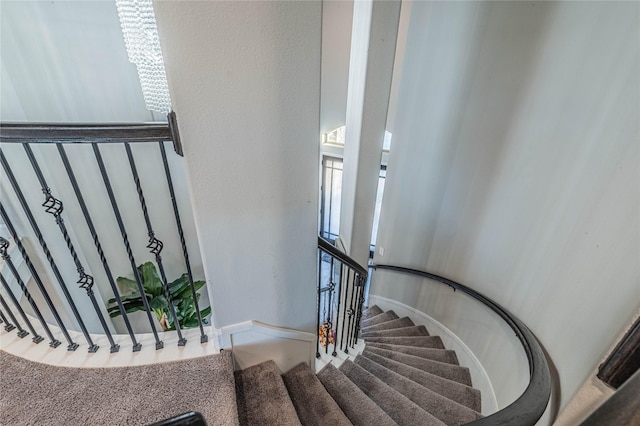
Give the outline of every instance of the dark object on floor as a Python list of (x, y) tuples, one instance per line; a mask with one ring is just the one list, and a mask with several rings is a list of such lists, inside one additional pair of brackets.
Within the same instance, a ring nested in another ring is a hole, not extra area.
[(149, 425), (152, 426), (207, 426), (206, 422), (204, 418), (199, 412), (190, 412), (186, 413)]

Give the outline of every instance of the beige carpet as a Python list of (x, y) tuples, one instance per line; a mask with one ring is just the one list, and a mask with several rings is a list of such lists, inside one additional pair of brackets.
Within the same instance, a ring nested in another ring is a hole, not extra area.
[(232, 361), (230, 352), (177, 362), (121, 368), (81, 369), (57, 367), (31, 362), (0, 351), (0, 424), (4, 426), (15, 425), (145, 425), (189, 411), (197, 411), (203, 414), (208, 425), (238, 425)]

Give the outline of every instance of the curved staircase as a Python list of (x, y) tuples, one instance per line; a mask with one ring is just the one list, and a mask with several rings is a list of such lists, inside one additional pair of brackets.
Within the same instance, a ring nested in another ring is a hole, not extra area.
[(329, 363), (316, 375), (304, 362), (282, 375), (272, 360), (235, 372), (238, 412), (241, 425), (361, 425), (365, 426), (400, 425), (460, 425), (482, 418), (480, 392), (472, 387), (469, 371), (466, 367), (459, 366), (455, 352), (445, 349), (439, 336), (430, 336), (425, 326), (417, 326), (408, 318), (400, 318), (392, 311), (383, 312), (379, 307), (373, 306), (363, 312), (360, 337), (366, 342), (365, 350), (354, 359), (345, 361), (337, 368)]

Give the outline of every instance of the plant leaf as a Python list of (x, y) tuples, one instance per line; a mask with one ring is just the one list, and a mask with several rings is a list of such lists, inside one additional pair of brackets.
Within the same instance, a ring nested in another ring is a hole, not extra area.
[(142, 278), (144, 288), (146, 293), (150, 293), (154, 296), (162, 295), (162, 282), (157, 272), (155, 265), (151, 262), (146, 262), (139, 267), (139, 271)]
[[(192, 298), (190, 287), (188, 287), (182, 291), (178, 296), (177, 298), (182, 299)], [(196, 292), (206, 284), (206, 282), (204, 281), (198, 281), (194, 282), (194, 287), (196, 291)]]
[(153, 297), (149, 302), (149, 304), (150, 308), (154, 310), (159, 309), (163, 310), (169, 306), (168, 302), (164, 296), (165, 295), (160, 295)]
[(126, 288), (130, 289), (135, 292), (139, 291), (136, 281), (133, 280), (128, 278), (123, 277), (119, 277), (115, 280), (121, 288)]

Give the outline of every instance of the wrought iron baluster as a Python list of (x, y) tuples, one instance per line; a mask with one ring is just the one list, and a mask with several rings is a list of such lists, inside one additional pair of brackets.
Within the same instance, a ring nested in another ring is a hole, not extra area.
[[(328, 299), (328, 315), (327, 340), (327, 344), (325, 348), (325, 353), (329, 353), (328, 352), (329, 345), (331, 341), (331, 337), (333, 333), (333, 323), (332, 302), (332, 298), (335, 287), (335, 284), (332, 282), (330, 282), (327, 293), (329, 295), (324, 297)], [(335, 337), (333, 342), (335, 347)]]
[(358, 306), (360, 305), (360, 301), (362, 288), (360, 284), (361, 278), (359, 273), (354, 281), (355, 288), (356, 287), (354, 303), (354, 307), (353, 326), (351, 336), (351, 347), (354, 347), (357, 342), (358, 318)]
[(318, 251), (318, 273), (317, 296), (317, 318), (316, 337), (317, 335), (316, 344), (316, 358), (320, 358), (321, 354), (320, 353), (320, 314), (321, 297), (322, 275), (322, 254), (323, 252), (320, 248)]
[(164, 142), (159, 142), (160, 150), (162, 155), (165, 174), (170, 193), (176, 223), (185, 261), (185, 263), (195, 309), (201, 334), (201, 343), (207, 342), (208, 338), (204, 331), (203, 322), (199, 308), (195, 286), (193, 279), (190, 261), (185, 239), (182, 225), (171, 176), (166, 153)]
[(120, 296), (115, 282), (104, 253), (96, 230), (77, 182), (75, 175), (71, 166), (65, 150), (62, 144), (56, 144), (62, 161), (73, 188), (84, 217), (91, 234), (99, 257), (101, 261), (106, 275), (114, 295), (121, 314), (133, 345), (133, 352), (138, 352), (141, 348), (141, 344), (137, 342), (128, 317)]
[[(0, 238), (0, 255), (5, 261), (28, 301), (46, 333), (50, 340), (50, 344), (57, 342), (56, 346), (60, 344), (54, 337), (48, 325), (42, 315), (39, 308), (27, 288), (12, 260), (10, 255), (8, 253), (9, 241), (1, 237)], [(44, 339), (32, 330), (34, 343), (38, 343)], [(4, 285), (8, 292), (10, 292), (8, 285)]]
[[(50, 265), (56, 279), (83, 333), (84, 337), (89, 344), (89, 351), (94, 352), (98, 349), (91, 339), (87, 331), (83, 321), (78, 311), (65, 283), (49, 250), (46, 242), (34, 217), (18, 183), (1, 149), (0, 150), (0, 161), (18, 198), (21, 205), (35, 234)], [(71, 342), (66, 349), (73, 351), (77, 349), (78, 344)]]
[(11, 290), (11, 288), (1, 272), (0, 275), (0, 281), (5, 289), (7, 294), (16, 308), (18, 312), (22, 318), (33, 337), (32, 340), (36, 344), (41, 342), (45, 339), (37, 333), (16, 297)]
[[(63, 202), (53, 196), (44, 176), (29, 144), (22, 144), (24, 149), (41, 186), (42, 191), (45, 196), (45, 200), (42, 206), (45, 207), (45, 211), (53, 216), (62, 234), (79, 276), (77, 283), (80, 287), (84, 289), (94, 308), (97, 317), (110, 343), (110, 352), (117, 352), (119, 349), (119, 345), (115, 343), (107, 324), (103, 316), (93, 290), (94, 278), (90, 275), (86, 273), (84, 268), (78, 257), (75, 249), (61, 214), (64, 209)], [(93, 344), (90, 345), (89, 352), (96, 352), (100, 346)]]
[[(14, 226), (2, 204), (0, 202), (0, 216), (7, 228), (14, 242), (18, 248), (32, 276), (55, 320), (68, 343), (68, 350), (74, 350), (78, 347), (77, 343), (73, 342), (43, 283), (32, 262), (16, 231)], [(53, 337), (48, 345), (54, 348), (60, 345), (62, 343)]]
[(360, 290), (360, 295), (358, 299), (358, 303), (356, 311), (356, 327), (355, 342), (356, 344), (359, 337), (360, 330), (360, 326), (363, 308), (365, 299), (364, 295), (366, 294), (366, 281), (363, 276), (359, 276), (358, 278)]
[(347, 328), (347, 339), (345, 343), (345, 353), (348, 353), (348, 345), (349, 347), (352, 332), (352, 328), (354, 323), (354, 314), (355, 312), (354, 307), (355, 285), (356, 273), (357, 272), (353, 271), (353, 276), (351, 276), (348, 285), (351, 289), (351, 294), (349, 300), (349, 307), (347, 310), (347, 314), (349, 318)]
[[(345, 332), (347, 329), (347, 316), (350, 316), (349, 308), (347, 306), (347, 301), (349, 285), (351, 278), (351, 269), (347, 267), (347, 276), (345, 282), (344, 297), (343, 320), (342, 334), (341, 338), (340, 347), (345, 353), (348, 353), (348, 345), (345, 344)], [(347, 336), (348, 339), (348, 333)]]
[(110, 182), (98, 144), (92, 144), (93, 149), (106, 190), (107, 190), (111, 205), (119, 227), (127, 255), (133, 272), (134, 278), (137, 284), (146, 313), (148, 319), (154, 336), (156, 350), (163, 348), (164, 344), (159, 338), (149, 304), (140, 275), (137, 268), (124, 223)]
[[(343, 299), (342, 295), (343, 285), (342, 281), (343, 273), (345, 266), (343, 263), (340, 267), (340, 272), (337, 281), (338, 288), (337, 292), (338, 302), (336, 310), (336, 337), (334, 345), (334, 349), (331, 356), (337, 356), (337, 350), (339, 346), (338, 343), (338, 333), (340, 329), (339, 324), (340, 326), (340, 311), (341, 303)], [(344, 321), (343, 323), (343, 329), (344, 327)], [(342, 342), (342, 337), (340, 341)], [(332, 277), (333, 279), (333, 272)]]
[(125, 142), (125, 148), (129, 162), (132, 175), (136, 188), (147, 229), (149, 238), (149, 243), (147, 247), (154, 256), (160, 272), (165, 298), (167, 299), (170, 313), (173, 318), (175, 328), (178, 335), (178, 346), (184, 346), (187, 340), (182, 336), (181, 329), (175, 310), (171, 293), (168, 284), (161, 256), (160, 254), (163, 248), (163, 242), (156, 238), (152, 227), (145, 200), (144, 195), (131, 149), (129, 143)]
[(17, 335), (21, 338), (23, 338), (30, 333), (23, 329), (13, 314), (11, 310), (2, 296), (0, 294), (0, 304), (7, 313), (12, 323), (8, 322), (4, 327), (6, 331), (10, 331), (17, 328), (18, 332)]
[(1, 310), (0, 311), (0, 323), (4, 323), (4, 329), (9, 332), (16, 328), (15, 327), (15, 326), (9, 322), (9, 321)]

